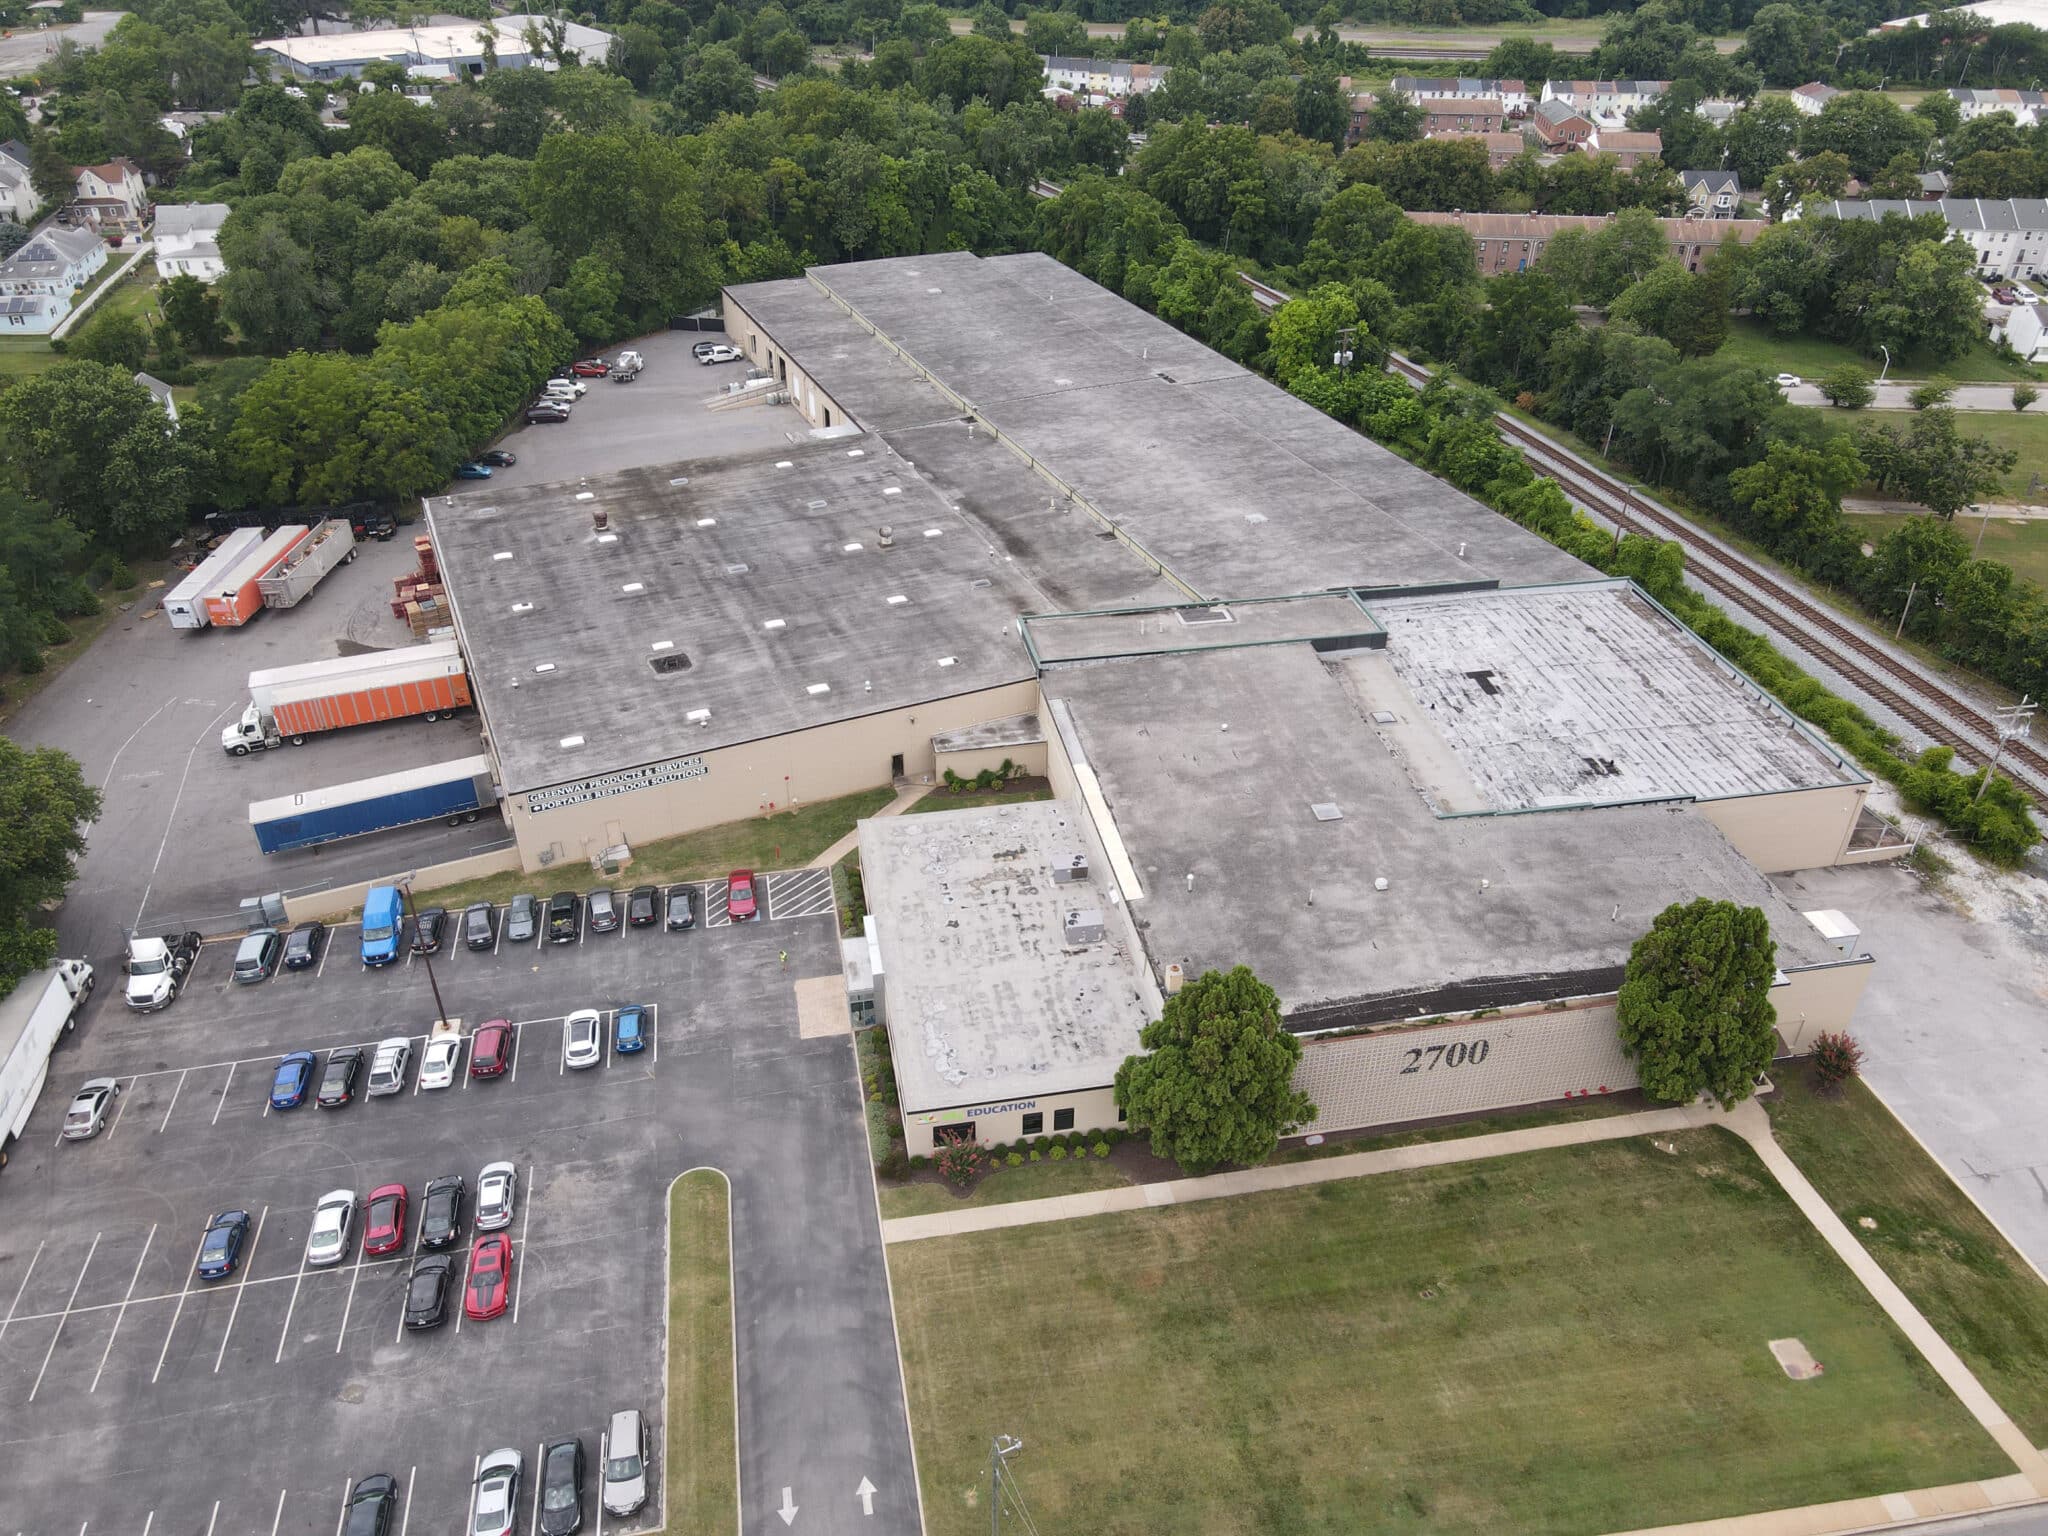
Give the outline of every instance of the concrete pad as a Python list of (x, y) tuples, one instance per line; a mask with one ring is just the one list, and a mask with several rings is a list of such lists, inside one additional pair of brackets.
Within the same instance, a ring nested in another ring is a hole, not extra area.
[(834, 975), (800, 978), (793, 985), (798, 1013), (798, 1033), (800, 1040), (851, 1034), (851, 1016), (846, 1005), (843, 978)]

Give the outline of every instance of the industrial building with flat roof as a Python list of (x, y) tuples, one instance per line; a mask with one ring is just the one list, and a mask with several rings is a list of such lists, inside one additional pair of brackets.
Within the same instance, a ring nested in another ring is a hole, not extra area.
[[(560, 68), (552, 52), (557, 36), (563, 52), (587, 65), (601, 65), (609, 55), (612, 34), (581, 23), (523, 13), (500, 16), (486, 23), (474, 21), (271, 38), (254, 43), (255, 50), (283, 64), (292, 77), (325, 80), (357, 76), (371, 63), (396, 62), (417, 78), (476, 77), (490, 68)], [(487, 24), (492, 35), (488, 54), (481, 34)]]

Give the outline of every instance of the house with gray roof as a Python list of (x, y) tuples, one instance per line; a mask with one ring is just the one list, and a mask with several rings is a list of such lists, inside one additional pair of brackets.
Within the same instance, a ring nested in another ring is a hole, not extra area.
[(1680, 172), (1680, 180), (1686, 194), (1690, 211), (1698, 217), (1718, 219), (1733, 219), (1739, 211), (1743, 192), (1738, 173), (1724, 170), (1689, 170)]
[(2048, 272), (2048, 198), (2000, 200), (1941, 198), (1915, 201), (1871, 199), (1809, 200), (1787, 217), (1881, 220), (1891, 215), (1910, 218), (1939, 213), (1947, 223), (1951, 239), (1962, 241), (1972, 249), (1979, 278), (2031, 278)]
[(45, 226), (0, 265), (0, 334), (48, 334), (70, 311), (73, 294), (106, 264), (107, 247), (94, 230)]
[(153, 234), (155, 266), (161, 279), (188, 274), (207, 284), (217, 281), (226, 270), (217, 239), (231, 209), (224, 202), (186, 205), (160, 205), (156, 211)]

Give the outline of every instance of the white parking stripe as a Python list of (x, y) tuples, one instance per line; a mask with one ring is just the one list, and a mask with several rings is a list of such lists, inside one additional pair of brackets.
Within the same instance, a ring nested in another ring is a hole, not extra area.
[(142, 1536), (148, 1536), (153, 1524), (154, 1511), (150, 1510), (146, 1516), (145, 1525), (143, 1529)]
[(509, 916), (509, 903), (503, 914), (497, 916), (492, 952), (495, 958), (500, 952), (503, 942), (506, 923), (505, 919)]
[(353, 1483), (349, 1480), (345, 1480), (338, 1512), (335, 1536), (341, 1536), (342, 1528), (346, 1518), (350, 1493)]
[(205, 1535), (212, 1536), (217, 1518), (220, 1504), (217, 1499), (213, 1505)]
[(67, 1301), (65, 1314), (60, 1317), (28, 1398), (29, 1402), (33, 1404), (68, 1317), (70, 1308), (75, 1299), (102, 1235), (96, 1232)]
[(646, 1014), (648, 1022), (647, 1026), (651, 1039), (652, 1060), (658, 1064), (660, 1031), (657, 1004), (651, 1004), (647, 1006)]
[(282, 1511), (288, 1491), (288, 1489), (281, 1488), (280, 1495), (273, 1521), (271, 1536), (276, 1536), (281, 1520)]
[(236, 1068), (239, 1063), (231, 1062), (229, 1066), (228, 1074), (223, 1084), (219, 1101), (209, 1124), (217, 1124), (221, 1109), (226, 1102)]
[(305, 1256), (302, 1252), (302, 1260), (293, 1281), (292, 1293), (288, 1301), (287, 1313), (281, 1328), (277, 1349), (273, 1361), (274, 1365), (280, 1363), (285, 1344), (289, 1337), (290, 1324), (306, 1271)]
[(128, 1078), (127, 1087), (118, 1094), (116, 1112), (112, 1122), (108, 1127), (106, 1134), (110, 1140), (117, 1130), (125, 1109), (129, 1094), (139, 1080), (139, 1075)]
[(315, 970), (316, 980), (324, 975), (324, 969), (325, 963), (334, 946), (333, 937), (331, 931), (322, 942), (320, 958)]
[(508, 1080), (515, 1082), (521, 1053), (520, 1047), (522, 1035), (522, 1026), (516, 1024), (509, 1027), (508, 1048), (511, 1054), (511, 1066)]
[(260, 1240), (268, 1209), (266, 1205), (259, 1214), (256, 1230), (252, 1236), (248, 1254), (241, 1259), (234, 1302), (231, 1308), (230, 1317), (217, 1354), (214, 1372), (218, 1373), (232, 1334)]
[(125, 1314), (128, 1303), (132, 1298), (144, 1263), (152, 1243), (157, 1224), (153, 1223), (146, 1237), (144, 1246), (136, 1262), (129, 1286), (120, 1307), (89, 1390), (95, 1392)]
[(599, 1488), (599, 1496), (596, 1502), (596, 1524), (594, 1536), (602, 1536), (603, 1522), (605, 1511), (602, 1498), (603, 1480), (603, 1468), (608, 1456), (608, 1429), (600, 1433), (600, 1450), (598, 1465), (600, 1469)]
[[(524, 1264), (526, 1255), (533, 1196), (533, 1165), (529, 1163), (521, 1193), (522, 1204), (520, 1237), (518, 1247), (519, 1264)], [(520, 1303), (523, 1293), (523, 1267), (513, 1275), (512, 1324), (517, 1325)]]
[(158, 1127), (158, 1133), (161, 1134), (166, 1128), (186, 1076), (186, 1071), (181, 1071), (163, 1118)]
[(543, 1469), (543, 1460), (546, 1446), (544, 1441), (537, 1444), (533, 1478), (534, 1490), (534, 1505), (530, 1528), (530, 1536), (537, 1536), (541, 1499), (541, 1490), (540, 1486)]
[(409, 1469), (408, 1475), (399, 1536), (405, 1536), (409, 1525), (409, 1514), (414, 1482), (417, 1470), (416, 1464)]
[(39, 1241), (28, 1267), (24, 1273), (9, 1309), (6, 1319), (0, 1321), (0, 1339), (4, 1339), (4, 1334), (14, 1319), (15, 1313), (22, 1295), (44, 1248), (45, 1242)]
[(357, 1285), (366, 1256), (359, 1245), (356, 1263), (352, 1266), (350, 1283), (342, 1320), (337, 1335), (335, 1353), (340, 1353), (344, 1341)]
[[(152, 1376), (152, 1385), (158, 1380), (185, 1303), (188, 1298), (197, 1261), (206, 1239), (203, 1231), (200, 1241), (196, 1247), (191, 1263), (187, 1268), (185, 1281), (178, 1295), (178, 1305), (168, 1328), (158, 1361)], [(214, 1510), (217, 1516), (218, 1507), (217, 1502)], [(209, 1531), (213, 1528), (210, 1520)]]

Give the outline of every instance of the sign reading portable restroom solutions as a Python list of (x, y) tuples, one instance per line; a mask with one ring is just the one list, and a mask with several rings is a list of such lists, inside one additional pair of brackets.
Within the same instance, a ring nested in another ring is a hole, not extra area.
[(641, 766), (528, 793), (524, 799), (528, 813), (537, 813), (703, 777), (709, 773), (703, 756), (687, 756)]

